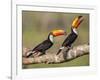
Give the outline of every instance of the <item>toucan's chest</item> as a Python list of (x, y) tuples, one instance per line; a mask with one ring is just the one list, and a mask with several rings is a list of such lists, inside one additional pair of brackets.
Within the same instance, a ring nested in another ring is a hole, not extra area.
[(69, 34), (69, 35), (64, 41), (62, 45), (63, 46), (71, 46), (72, 43), (77, 39), (78, 35), (72, 32), (72, 33)]

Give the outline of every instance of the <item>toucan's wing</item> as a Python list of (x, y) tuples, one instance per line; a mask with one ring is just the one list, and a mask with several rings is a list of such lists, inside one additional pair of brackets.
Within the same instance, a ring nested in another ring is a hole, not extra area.
[(62, 46), (66, 46), (66, 47), (71, 45), (76, 39), (76, 38), (79, 36), (73, 33), (69, 34), (68, 36), (64, 41), (62, 45)]
[(49, 49), (53, 44), (54, 43), (52, 43), (48, 40), (46, 40), (44, 41), (35, 47), (32, 51), (37, 50), (37, 51), (41, 51)]

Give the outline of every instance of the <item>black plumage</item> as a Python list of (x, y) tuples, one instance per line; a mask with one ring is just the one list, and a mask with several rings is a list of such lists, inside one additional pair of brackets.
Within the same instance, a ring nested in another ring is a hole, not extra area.
[(71, 28), (71, 32), (64, 41), (62, 45), (62, 46), (57, 53), (57, 56), (62, 50), (63, 48), (64, 50), (64, 46), (65, 47), (69, 48), (65, 51), (68, 51), (73, 43), (74, 43), (78, 36), (76, 29), (78, 28), (80, 24), (83, 20), (83, 17), (81, 16), (76, 17), (74, 20), (73, 20)]
[(39, 44), (34, 48), (31, 50), (30, 54), (25, 57), (29, 57), (35, 53), (41, 52), (42, 53), (38, 56), (45, 54), (46, 50), (48, 50), (51, 46), (52, 48), (53, 42), (50, 41), (49, 37), (50, 35), (54, 36), (50, 33), (48, 36), (47, 40), (46, 40)]
[(72, 31), (64, 41), (62, 45), (62, 46), (67, 47), (71, 47), (72, 43), (77, 39), (78, 35), (74, 32), (73, 33), (73, 29)]
[(34, 51), (34, 50), (42, 52), (50, 48), (53, 44), (50, 40), (46, 40), (44, 41), (33, 49), (32, 51)]
[(74, 43), (78, 36), (78, 34), (73, 31), (75, 30), (71, 29), (71, 32), (67, 37), (62, 44), (62, 46), (59, 50), (56, 55), (57, 55), (61, 52), (64, 47), (67, 47), (68, 49), (69, 51), (69, 49), (73, 43)]

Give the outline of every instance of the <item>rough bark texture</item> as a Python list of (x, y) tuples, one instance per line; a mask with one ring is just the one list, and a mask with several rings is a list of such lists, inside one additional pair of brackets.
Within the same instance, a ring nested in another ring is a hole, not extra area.
[(25, 54), (25, 50), (23, 53), (23, 64), (30, 64), (43, 63), (48, 63), (46, 64), (55, 63), (61, 63), (62, 62), (71, 60), (78, 57), (89, 53), (89, 45), (85, 44), (84, 45), (80, 45), (75, 47), (71, 49), (67, 52), (66, 53), (67, 48), (64, 48), (59, 55), (54, 55), (57, 53), (52, 54), (48, 54), (48, 53), (45, 55), (43, 55), (38, 57), (32, 58), (33, 57), (29, 58), (25, 58), (24, 56)]

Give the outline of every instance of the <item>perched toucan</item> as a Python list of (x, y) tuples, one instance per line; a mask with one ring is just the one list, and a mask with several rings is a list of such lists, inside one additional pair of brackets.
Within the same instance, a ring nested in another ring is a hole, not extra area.
[(62, 48), (63, 50), (66, 46), (68, 50), (69, 50), (72, 44), (72, 42), (73, 44), (75, 40), (76, 40), (78, 36), (77, 29), (82, 21), (83, 21), (83, 17), (81, 16), (79, 16), (75, 18), (72, 23), (71, 28), (71, 32), (64, 41), (62, 45), (62, 46), (57, 53), (57, 56), (62, 50)]
[(58, 30), (54, 30), (50, 32), (47, 39), (41, 43), (36, 46), (36, 47), (31, 50), (30, 50), (26, 53), (26, 57), (30, 57), (31, 55), (40, 53), (42, 53), (37, 56), (39, 56), (45, 54), (46, 50), (47, 50), (53, 46), (54, 41), (54, 37), (62, 35), (65, 35), (67, 33), (63, 30), (59, 29)]

